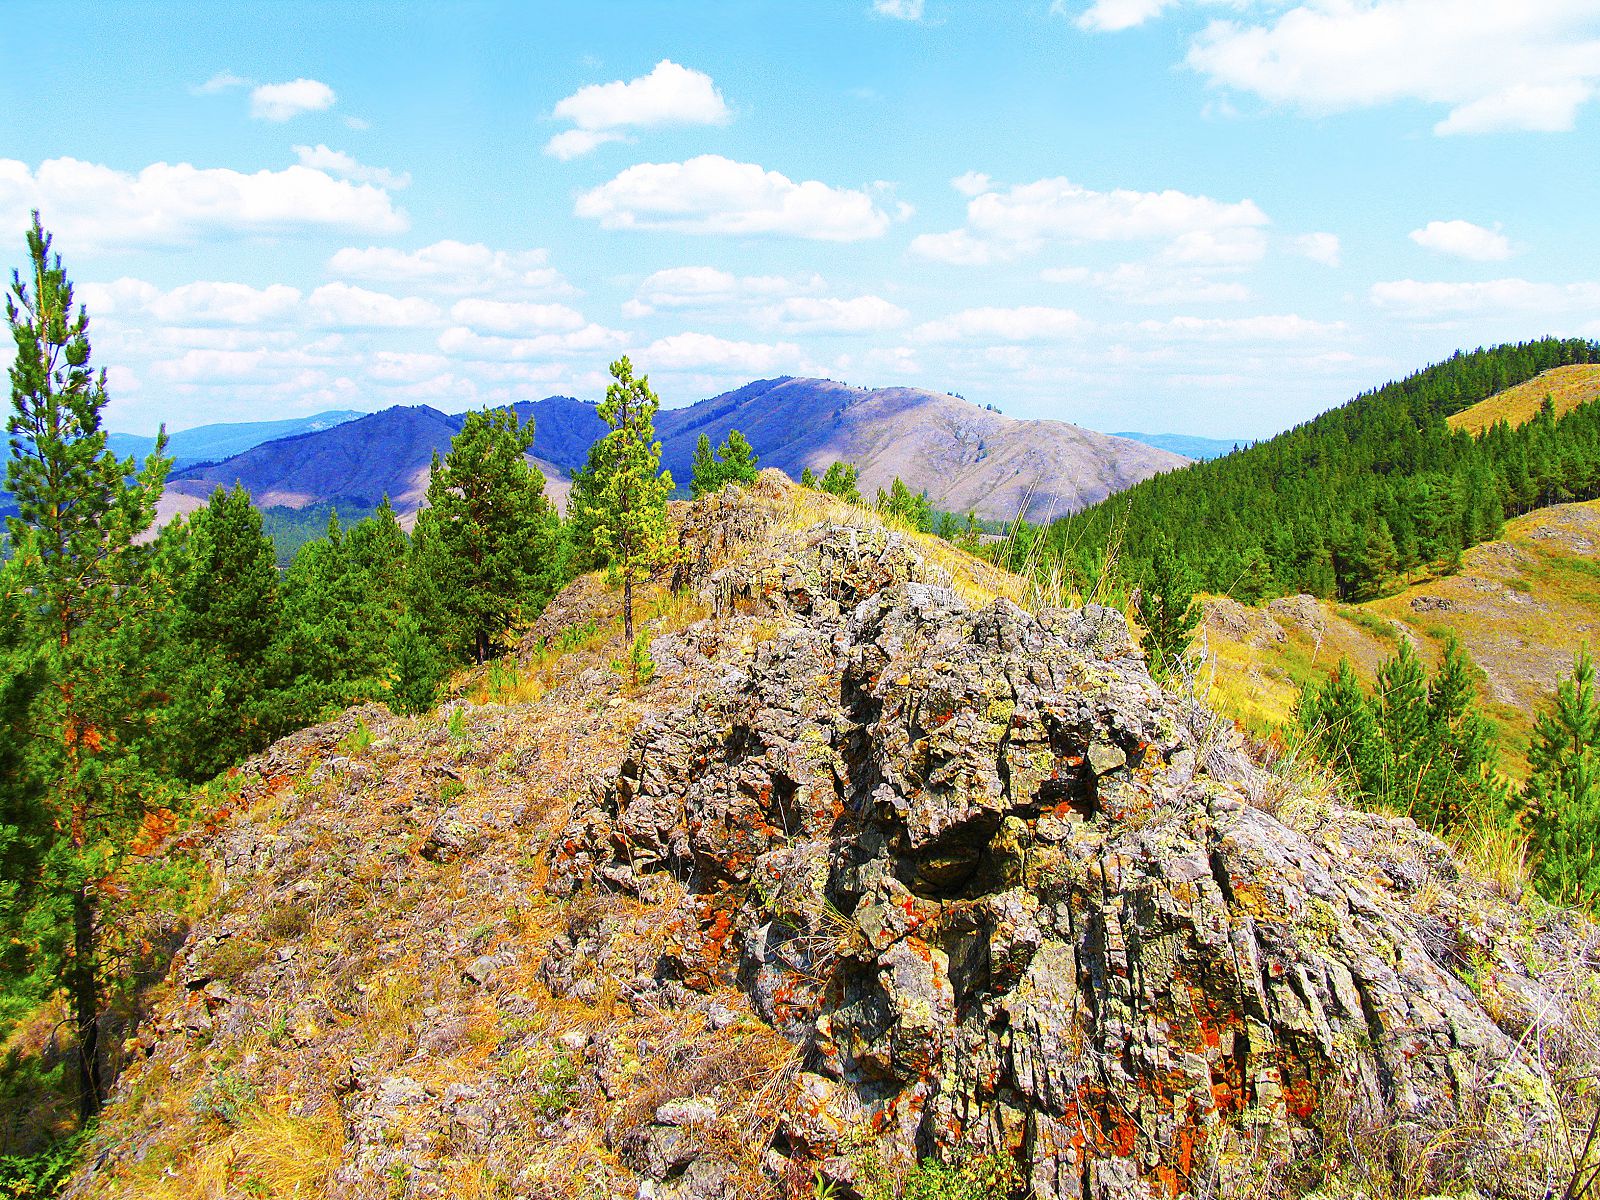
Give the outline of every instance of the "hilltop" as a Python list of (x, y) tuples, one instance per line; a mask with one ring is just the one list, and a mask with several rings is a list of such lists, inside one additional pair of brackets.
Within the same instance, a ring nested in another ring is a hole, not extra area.
[[(1025, 507), (1037, 519), (1075, 510), (1156, 472), (1173, 469), (1189, 461), (1170, 453), (1061, 422), (1014, 420), (952, 396), (913, 389), (862, 390), (824, 380), (782, 378), (757, 382), (682, 409), (664, 410), (656, 417), (664, 464), (686, 490), (694, 448), (701, 433), (718, 445), (734, 427), (748, 436), (764, 463), (798, 477), (807, 465), (820, 472), (836, 459), (856, 463), (867, 496), (901, 476), (914, 488), (927, 490), (935, 508), (1009, 520)], [(242, 483), (260, 507), (339, 504), (348, 508), (371, 508), (386, 494), (400, 512), (413, 512), (423, 501), (432, 454), (445, 454), (462, 418), (424, 406), (391, 408), (330, 429), (267, 442), (221, 462), (175, 473), (167, 507), (190, 507), (218, 487)], [(590, 445), (607, 431), (593, 404), (562, 396), (513, 405), (520, 418), (536, 423), (532, 455), (545, 471), (558, 501), (563, 499), (571, 473), (583, 467)]]
[(1556, 417), (1562, 416), (1600, 397), (1600, 365), (1584, 363), (1552, 368), (1448, 417), (1446, 422), (1453, 429), (1480, 434), (1502, 420), (1516, 428), (1536, 417), (1546, 397), (1552, 401)]
[(781, 378), (757, 382), (686, 408), (661, 412), (657, 421), (665, 462), (680, 483), (687, 483), (695, 441), (704, 432), (717, 445), (732, 427), (747, 435), (763, 462), (797, 479), (806, 466), (820, 473), (835, 460), (857, 464), (864, 495), (889, 487), (896, 475), (929, 495), (934, 508), (1004, 520), (1023, 515), (1043, 521), (1085, 507), (1156, 473), (1186, 465), (1187, 459), (1169, 452), (1058, 421), (1013, 419), (952, 395), (912, 388), (863, 389), (823, 379)]
[(1224, 597), (1205, 600), (1205, 642), (1215, 657), (1215, 701), (1262, 732), (1288, 720), (1301, 685), (1332, 672), (1341, 658), (1348, 658), (1368, 686), (1404, 636), (1436, 664), (1448, 636), (1458, 638), (1482, 674), (1479, 690), (1500, 730), (1509, 768), (1519, 776), (1534, 718), (1583, 646), (1600, 644), (1600, 569), (1594, 558), (1600, 542), (1600, 500), (1541, 509), (1509, 522), (1502, 538), (1466, 550), (1459, 572), (1419, 582), (1387, 597), (1349, 606), (1301, 595), (1250, 608)]
[(1122, 1200), (1153, 1195), (1280, 1196), (1318, 1188), (1524, 1198), (1558, 1193), (1572, 1170), (1565, 1148), (1594, 1017), (1586, 989), (1596, 930), (1566, 913), (1528, 910), (1471, 877), (1411, 821), (1342, 809), (1315, 780), (1275, 773), (1249, 755), (1226, 721), (1153, 684), (1118, 612), (1028, 608), (1024, 581), (765, 472), (757, 485), (677, 506), (681, 564), (644, 601), (655, 679), (625, 687), (615, 598), (598, 576), (580, 577), (549, 606), (514, 659), (463, 679), (454, 701), (412, 720), (373, 705), (287, 738), (244, 765), (213, 831), (190, 835), (209, 889), (125, 1050), (123, 1075), (68, 1194), (76, 1197), (246, 1195), (622, 1197), (887, 1196), (906, 1192)]

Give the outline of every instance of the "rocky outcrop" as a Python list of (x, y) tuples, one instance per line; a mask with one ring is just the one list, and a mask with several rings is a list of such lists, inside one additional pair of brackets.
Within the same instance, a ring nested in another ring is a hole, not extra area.
[[(948, 1162), (992, 1154), (1015, 1166), (1015, 1194), (1042, 1198), (1233, 1195), (1264, 1172), (1311, 1186), (1362, 1138), (1374, 1162), (1492, 1195), (1541, 1197), (1555, 1181), (1565, 1120), (1550, 1078), (1520, 1033), (1555, 1002), (1532, 958), (1504, 950), (1508, 907), (1463, 878), (1443, 846), (1405, 820), (1322, 807), (1248, 758), (1230, 727), (1154, 684), (1116, 611), (1024, 611), (1006, 600), (970, 605), (908, 536), (887, 530), (825, 523), (782, 535), (729, 496), (702, 501), (687, 525), (687, 580), (718, 613), (766, 614), (772, 630), (755, 655), (688, 701), (641, 723), (614, 774), (598, 780), (552, 848), (550, 889), (561, 896), (593, 888), (668, 902), (655, 977), (671, 996), (739, 986), (757, 1013), (804, 1048), (799, 1068), (778, 1104), (766, 1169), (793, 1192), (809, 1194), (819, 1173), (841, 1191), (859, 1188), (864, 1155), (892, 1170), (931, 1156)], [(546, 964), (551, 978), (573, 978), (575, 958), (606, 955), (605, 937), (559, 937)], [(631, 1143), (641, 1164), (681, 1143), (676, 1124), (659, 1120)], [(1590, 930), (1557, 924), (1542, 934), (1588, 964)], [(657, 661), (695, 662), (694, 629), (652, 646)], [(763, 546), (729, 563), (727, 528), (755, 523)], [(1488, 963), (1499, 976), (1500, 1011), (1491, 1016), (1475, 989)]]

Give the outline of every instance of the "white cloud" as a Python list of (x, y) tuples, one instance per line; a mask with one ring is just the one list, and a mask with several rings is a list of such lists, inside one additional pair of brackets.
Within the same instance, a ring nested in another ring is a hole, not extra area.
[(522, 335), (572, 331), (584, 328), (586, 322), (580, 313), (566, 305), (500, 301), (485, 299), (464, 299), (455, 303), (451, 310), (451, 318), (460, 325), (495, 334)]
[(872, 7), (873, 12), (879, 15), (895, 19), (909, 21), (920, 21), (924, 14), (924, 0), (873, 0)]
[(1121, 301), (1142, 305), (1237, 303), (1250, 299), (1249, 287), (1235, 280), (1218, 279), (1199, 272), (1176, 270), (1157, 264), (1125, 263), (1093, 275), (1091, 283)]
[(1409, 279), (1375, 283), (1370, 290), (1371, 301), (1379, 307), (1409, 319), (1423, 320), (1522, 313), (1565, 314), (1600, 308), (1600, 283), (1585, 282), (1566, 285), (1534, 282), (1518, 278), (1505, 278), (1497, 280), (1470, 282), (1423, 282)]
[[(1179, 0), (1097, 0), (1076, 18), (1076, 24), (1083, 29), (1100, 32), (1117, 32), (1138, 26), (1158, 16), (1166, 9), (1173, 6)], [(1051, 12), (1065, 15), (1070, 7), (1062, 0), (1055, 0)]]
[(729, 272), (708, 266), (686, 266), (664, 269), (653, 273), (641, 282), (633, 298), (624, 304), (624, 315), (633, 318), (647, 317), (658, 310), (709, 309), (743, 307), (751, 301), (818, 291), (825, 284), (820, 275), (802, 279), (791, 279), (779, 276), (736, 276)]
[(459, 294), (479, 292), (546, 294), (565, 294), (573, 291), (558, 271), (548, 266), (548, 252), (543, 249), (524, 251), (494, 250), (480, 243), (468, 244), (446, 239), (410, 252), (392, 247), (344, 248), (332, 255), (328, 265), (329, 273), (341, 278), (432, 287), (439, 291)]
[[(1270, 222), (1253, 200), (1226, 202), (1178, 191), (1142, 192), (1125, 189), (1095, 191), (1059, 177), (1011, 187), (1003, 191), (994, 186), (970, 197), (966, 228), (942, 234), (922, 235), (912, 241), (911, 252), (922, 257), (969, 266), (1018, 258), (1052, 240), (1101, 242), (1174, 239), (1173, 254), (1199, 255), (1226, 246), (1230, 255), (1258, 254), (1260, 242), (1248, 232)], [(976, 185), (977, 179), (964, 176), (955, 181), (959, 189)]]
[(68, 157), (43, 161), (36, 172), (17, 160), (0, 159), (0, 227), (24, 227), (29, 209), (41, 208), (52, 230), (75, 249), (173, 244), (208, 238), (290, 233), (318, 229), (388, 234), (406, 230), (409, 221), (382, 187), (334, 179), (324, 172), (298, 165), (246, 174), (223, 168), (198, 168), (186, 163), (155, 163), (134, 174)]
[(418, 297), (398, 297), (357, 287), (341, 282), (334, 282), (319, 287), (308, 296), (307, 306), (310, 317), (320, 325), (330, 328), (397, 328), (421, 326), (436, 322), (441, 314), (435, 305)]
[(293, 318), (301, 303), (301, 294), (297, 288), (276, 284), (259, 289), (241, 283), (223, 282), (196, 282), (176, 287), (169, 292), (149, 295), (142, 306), (145, 312), (160, 321), (174, 325), (196, 324), (251, 325), (283, 323)]
[(1515, 130), (1542, 132), (1564, 132), (1572, 129), (1577, 109), (1594, 96), (1595, 88), (1591, 81), (1576, 81), (1548, 84), (1514, 84), (1501, 91), (1459, 106), (1433, 128), (1438, 135), (1484, 133)]
[(1509, 241), (1502, 233), (1462, 220), (1436, 221), (1410, 232), (1409, 237), (1416, 244), (1442, 253), (1475, 261), (1501, 261), (1511, 257), (1512, 249)]
[(546, 143), (543, 153), (561, 161), (568, 161), (587, 154), (602, 144), (627, 140), (623, 134), (613, 131), (596, 131), (580, 129), (573, 129), (555, 135)]
[(771, 235), (833, 241), (854, 241), (883, 235), (891, 220), (865, 191), (836, 188), (817, 181), (794, 182), (780, 173), (715, 155), (702, 155), (681, 163), (641, 164), (627, 168), (608, 182), (579, 196), (574, 210), (578, 216), (597, 221), (603, 228), (660, 230), (690, 234)]
[(580, 329), (562, 333), (550, 333), (527, 338), (484, 336), (462, 326), (448, 328), (439, 335), (438, 345), (445, 353), (467, 359), (513, 361), (532, 359), (544, 359), (567, 354), (592, 353), (623, 346), (627, 339), (625, 334), (594, 324), (589, 324)]
[(1093, 286), (1121, 302), (1141, 305), (1235, 303), (1250, 299), (1250, 290), (1245, 284), (1198, 271), (1157, 262), (1153, 263), (1124, 263), (1105, 270), (1093, 270), (1081, 266), (1043, 269), (1039, 278), (1046, 283)]
[(574, 129), (555, 135), (546, 145), (545, 154), (564, 160), (587, 154), (601, 144), (622, 139), (621, 129), (680, 125), (721, 125), (731, 120), (731, 112), (709, 75), (663, 59), (648, 74), (634, 79), (586, 86), (555, 104), (553, 116), (572, 122)]
[(1325, 232), (1316, 232), (1298, 236), (1294, 240), (1293, 245), (1296, 251), (1304, 257), (1327, 266), (1338, 268), (1341, 264), (1342, 249), (1340, 240), (1337, 235)]
[(1500, 130), (1564, 131), (1572, 128), (1578, 108), (1593, 98), (1600, 76), (1600, 12), (1591, 0), (1521, 0), (1517, 3), (1463, 3), (1451, 0), (1306, 0), (1268, 24), (1212, 23), (1192, 44), (1186, 61), (1213, 84), (1255, 94), (1272, 103), (1292, 104), (1317, 112), (1333, 112), (1406, 100), (1449, 106), (1450, 112), (1433, 127), (1437, 134), (1478, 133)]
[(649, 74), (629, 81), (587, 86), (555, 104), (554, 116), (571, 121), (579, 129), (604, 130), (626, 127), (648, 127), (675, 124), (722, 124), (731, 119), (730, 111), (708, 75), (664, 59)]
[(1026, 342), (1062, 340), (1078, 336), (1089, 324), (1077, 313), (1068, 309), (1038, 306), (1024, 306), (1011, 308), (991, 307), (972, 308), (918, 326), (914, 335), (919, 341), (944, 343), (977, 341), (984, 342)]
[(643, 369), (664, 371), (706, 369), (758, 374), (793, 366), (801, 361), (800, 347), (790, 343), (768, 344), (729, 340), (697, 332), (684, 332), (659, 339), (633, 356)]
[(1260, 229), (1248, 228), (1197, 229), (1179, 235), (1157, 256), (1165, 264), (1201, 267), (1242, 267), (1257, 263), (1265, 256), (1267, 239)]
[(412, 385), (433, 379), (440, 375), (450, 363), (445, 356), (430, 353), (379, 351), (368, 358), (366, 370), (369, 377), (387, 386)]
[(317, 80), (298, 78), (289, 82), (259, 85), (250, 93), (251, 117), (276, 122), (283, 122), (303, 113), (327, 110), (336, 103), (336, 93), (327, 85)]
[(880, 297), (868, 295), (850, 299), (811, 297), (793, 297), (767, 310), (760, 318), (765, 323), (792, 333), (852, 333), (884, 331), (901, 327), (909, 318), (909, 314), (902, 308)]
[(1342, 322), (1319, 322), (1291, 314), (1279, 315), (1264, 315), (1236, 318), (1207, 318), (1180, 316), (1161, 321), (1143, 321), (1134, 326), (1138, 332), (1162, 338), (1178, 338), (1217, 342), (1287, 342), (1324, 339), (1341, 334), (1346, 330)]
[[(299, 289), (278, 283), (261, 288), (234, 282), (200, 281), (182, 285), (165, 292), (144, 281), (124, 277), (110, 284), (85, 284), (79, 291), (94, 316), (112, 316), (124, 328), (132, 317), (148, 317), (162, 327), (141, 333), (140, 337), (154, 336), (170, 342), (232, 350), (250, 347), (239, 336), (246, 336), (257, 346), (264, 340), (260, 328), (302, 325), (328, 329), (409, 327), (434, 323), (441, 315), (436, 306), (418, 297), (398, 297), (337, 283), (324, 285), (303, 298)], [(256, 330), (249, 335), (206, 336), (205, 329), (218, 326), (249, 327)]]
[(952, 265), (967, 266), (987, 265), (1011, 256), (1013, 252), (1010, 247), (1002, 247), (976, 237), (964, 228), (937, 234), (921, 234), (913, 238), (908, 251), (915, 256)]
[(198, 95), (213, 94), (239, 87), (249, 86), (252, 81), (234, 74), (228, 71), (223, 71), (214, 75), (205, 82), (192, 88), (192, 92)]
[(994, 183), (989, 175), (978, 172), (969, 171), (950, 180), (951, 187), (961, 194), (970, 198), (976, 196), (992, 189)]
[(391, 171), (385, 168), (365, 166), (348, 154), (320, 144), (314, 147), (296, 145), (292, 147), (302, 165), (359, 183), (371, 183), (387, 189), (403, 189), (411, 185), (410, 173)]

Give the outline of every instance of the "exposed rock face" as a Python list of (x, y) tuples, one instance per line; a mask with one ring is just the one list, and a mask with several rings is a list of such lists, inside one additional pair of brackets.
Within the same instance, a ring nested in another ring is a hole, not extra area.
[[(693, 580), (719, 611), (768, 612), (775, 632), (749, 664), (638, 729), (614, 778), (601, 781), (552, 849), (552, 890), (562, 895), (593, 886), (645, 898), (687, 895), (670, 916), (656, 977), (690, 993), (736, 982), (759, 1014), (806, 1048), (801, 1070), (782, 1102), (767, 1169), (807, 1195), (818, 1170), (847, 1184), (863, 1128), (892, 1162), (998, 1153), (1019, 1166), (1018, 1190), (1045, 1199), (1231, 1194), (1243, 1174), (1318, 1162), (1333, 1129), (1372, 1132), (1376, 1155), (1455, 1136), (1448, 1169), (1486, 1194), (1543, 1196), (1560, 1121), (1542, 1068), (1488, 1013), (1460, 972), (1475, 939), (1453, 889), (1461, 880), (1445, 849), (1408, 821), (1333, 810), (1308, 834), (1265, 811), (1286, 786), (1254, 765), (1214, 717), (1153, 684), (1118, 612), (1098, 609), (1028, 613), (1006, 601), (969, 607), (903, 534), (824, 524), (719, 569), (730, 526), (749, 536), (753, 511), (716, 497), (698, 507), (688, 540)], [(571, 975), (573, 957), (605, 953), (594, 937), (558, 939), (547, 967)], [(1540, 985), (1522, 962), (1500, 962), (1531, 1014), (1542, 1003)], [(661, 1120), (634, 1151), (656, 1167), (677, 1127)], [(694, 630), (653, 647), (659, 661), (693, 661)]]

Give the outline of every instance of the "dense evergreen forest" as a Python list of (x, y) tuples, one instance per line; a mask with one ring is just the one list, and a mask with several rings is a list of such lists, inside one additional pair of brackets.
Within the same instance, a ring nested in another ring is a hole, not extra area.
[(1174, 554), (1188, 569), (1198, 590), (1229, 594), (1246, 603), (1299, 592), (1348, 600), (1367, 599), (1421, 568), (1451, 569), (1464, 548), (1499, 535), (1504, 519), (1543, 505), (1600, 496), (1600, 405), (1583, 406), (1558, 419), (1549, 405), (1537, 419), (1517, 429), (1498, 424), (1480, 437), (1448, 428), (1447, 417), (1555, 366), (1600, 362), (1600, 342), (1548, 339), (1463, 353), (1371, 392), (1263, 443), (1151, 479), (1042, 530), (1022, 529), (1006, 548), (1014, 568), (1043, 562), (1061, 567), (1078, 579), (1100, 579), (1110, 554), (1124, 579), (1148, 578), (1157, 554)]

